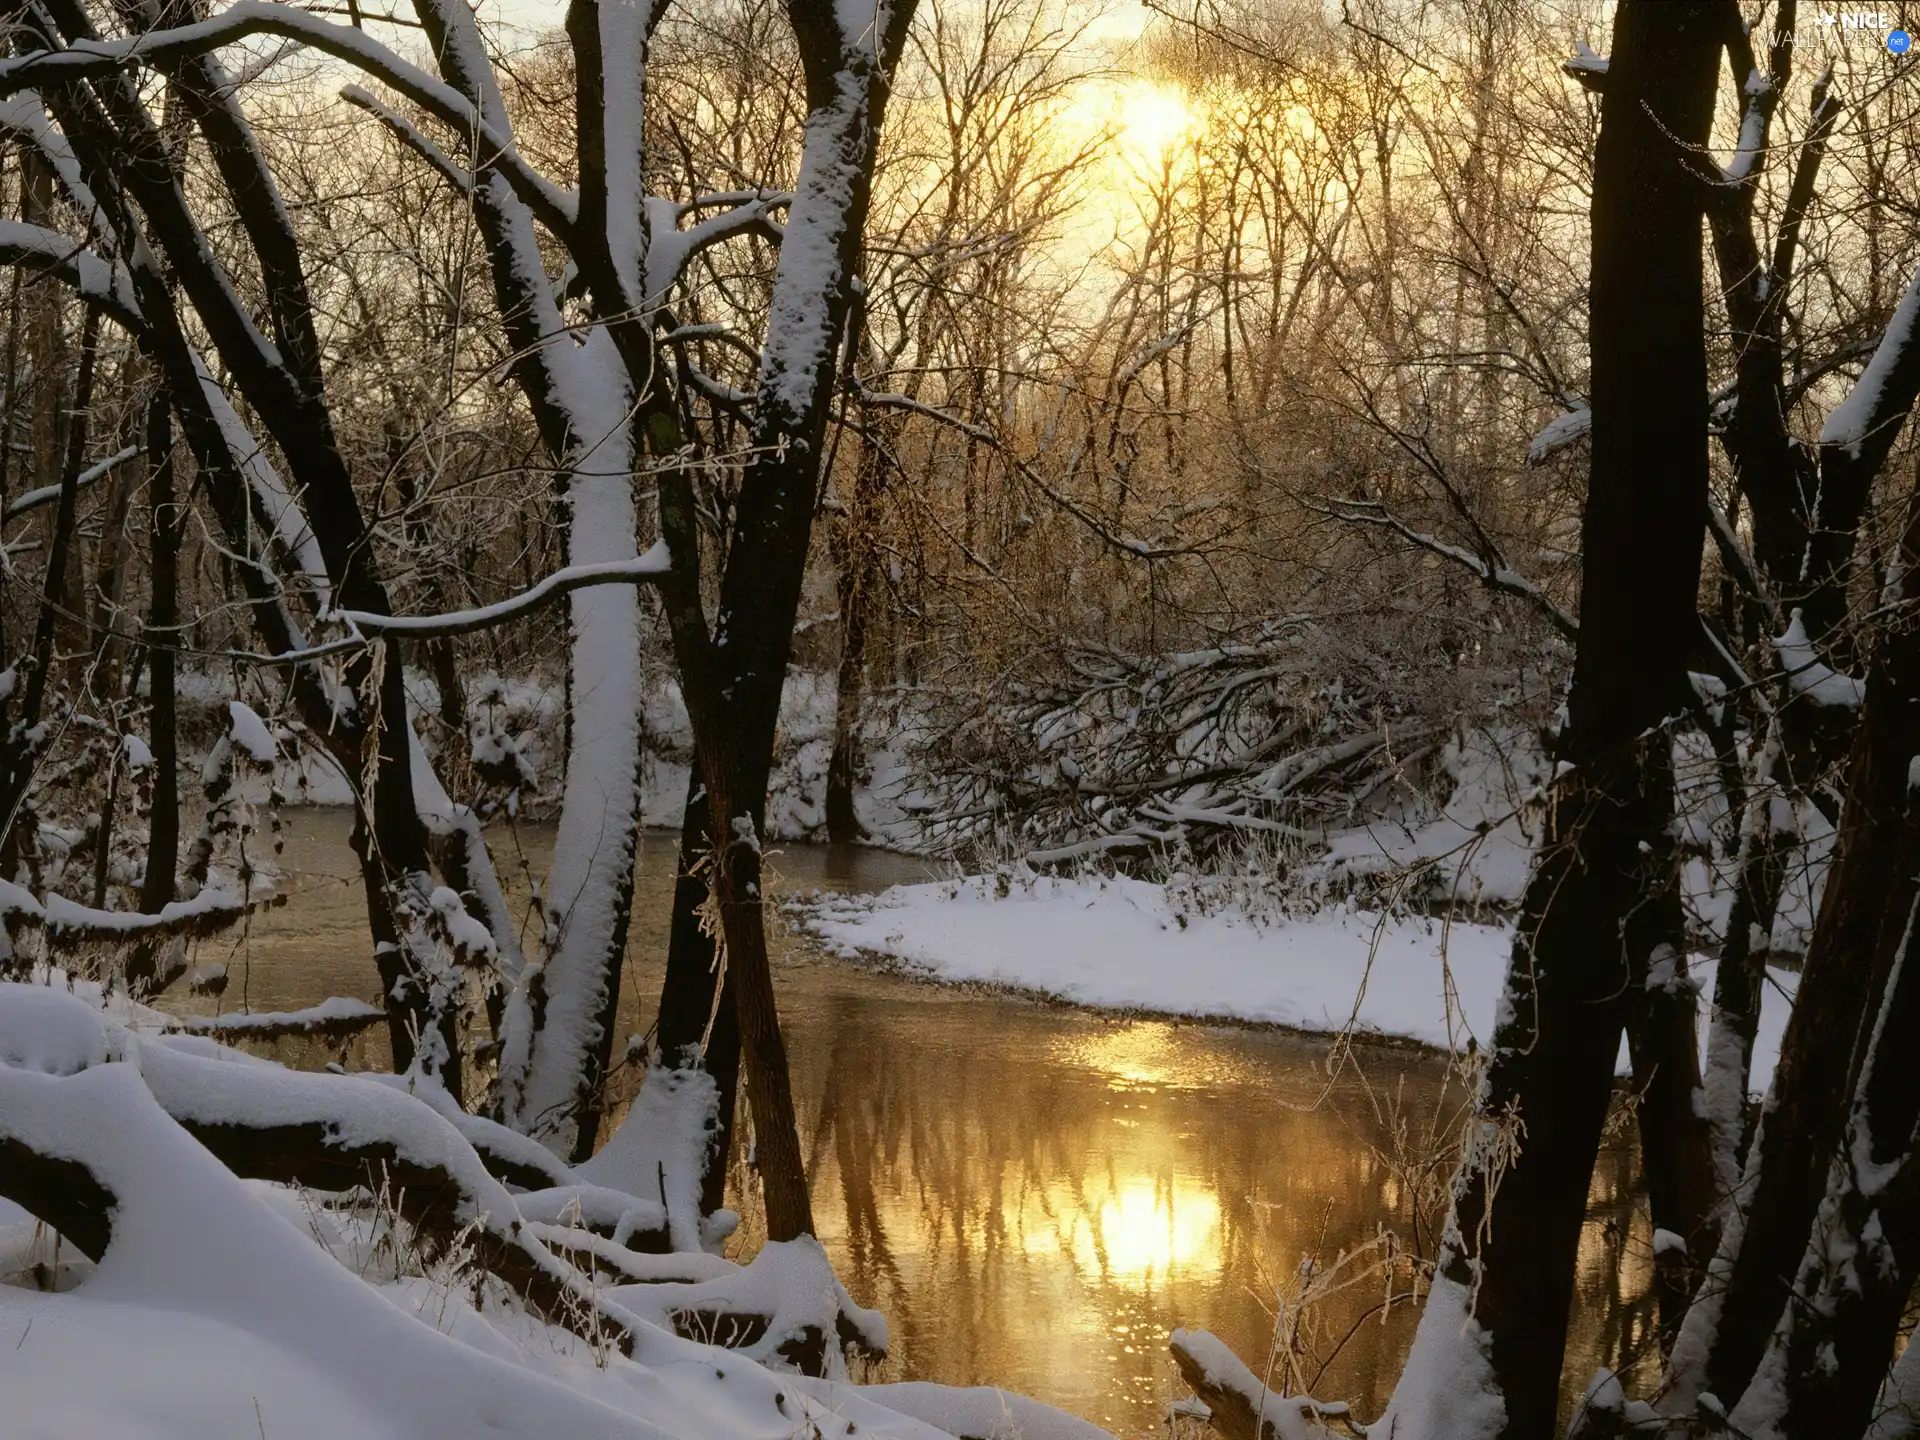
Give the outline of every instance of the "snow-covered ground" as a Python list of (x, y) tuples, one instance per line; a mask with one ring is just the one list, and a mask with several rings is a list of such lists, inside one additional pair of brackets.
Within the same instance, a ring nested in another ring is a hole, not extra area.
[[(1053, 1409), (999, 1391), (852, 1384), (839, 1364), (818, 1380), (777, 1368), (780, 1337), (850, 1319), (869, 1344), (884, 1343), (884, 1322), (847, 1301), (820, 1246), (809, 1238), (766, 1247), (745, 1267), (703, 1252), (641, 1256), (578, 1228), (602, 1200), (645, 1211), (655, 1179), (640, 1197), (590, 1184), (514, 1195), (490, 1176), (463, 1137), (476, 1131), (544, 1153), (473, 1116), (449, 1117), (403, 1079), (303, 1074), (193, 1038), (153, 1033), (165, 1017), (102, 999), (98, 987), (45, 974), (46, 985), (0, 984), (0, 1133), (17, 1195), (91, 1219), (60, 1247), (26, 1210), (0, 1199), (0, 1434), (30, 1440), (131, 1435), (166, 1440), (219, 1436), (327, 1440), (473, 1440), (483, 1436), (621, 1440), (791, 1440), (794, 1436), (950, 1440), (958, 1434), (1027, 1440), (1101, 1440), (1105, 1432)], [(241, 1126), (276, 1136), (323, 1118), (329, 1147), (377, 1142), (448, 1177), (462, 1229), (441, 1247), (416, 1247), (388, 1207), (238, 1178), (183, 1126)], [(533, 1315), (513, 1290), (472, 1263), (483, 1235), (524, 1259), (600, 1322), (563, 1328)], [(765, 1336), (742, 1349), (720, 1350), (671, 1333), (673, 1313), (705, 1306), (768, 1316)], [(563, 1260), (588, 1245), (636, 1281), (610, 1285)]]
[[(1471, 1035), (1484, 1046), (1490, 1034), (1511, 945), (1511, 925), (1447, 922), (1338, 907), (1298, 918), (1257, 921), (1230, 908), (1202, 910), (1179, 888), (1114, 877), (982, 877), (895, 887), (875, 896), (817, 895), (795, 905), (804, 927), (847, 957), (878, 957), (931, 980), (1007, 987), (1098, 1008), (1274, 1024), (1317, 1033), (1354, 1029), (1439, 1046), (1464, 1046)], [(1797, 976), (1776, 970), (1765, 998), (1753, 1069), (1754, 1088), (1763, 1088), (1777, 1058)], [(1714, 962), (1695, 956), (1690, 972), (1702, 989), (1702, 1037)]]

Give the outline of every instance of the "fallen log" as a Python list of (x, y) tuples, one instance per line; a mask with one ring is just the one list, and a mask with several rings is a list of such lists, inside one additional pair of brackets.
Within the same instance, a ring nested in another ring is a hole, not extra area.
[(1226, 1440), (1299, 1440), (1331, 1434), (1327, 1422), (1339, 1421), (1359, 1435), (1365, 1432), (1352, 1424), (1348, 1406), (1338, 1402), (1321, 1402), (1305, 1396), (1283, 1396), (1271, 1390), (1226, 1345), (1208, 1331), (1179, 1329), (1170, 1337), (1169, 1348), (1185, 1380), (1209, 1409), (1209, 1425)]

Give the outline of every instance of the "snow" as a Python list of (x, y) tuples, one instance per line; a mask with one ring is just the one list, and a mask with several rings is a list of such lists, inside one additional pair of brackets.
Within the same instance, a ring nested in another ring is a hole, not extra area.
[[(493, 963), (509, 978), (516, 978), (525, 966), (514, 918), (508, 906), (477, 816), (470, 807), (454, 803), (437, 775), (412, 722), (408, 730), (414, 798), (424, 826), (432, 834), (457, 846), (468, 894), (488, 932)], [(414, 702), (409, 684), (410, 719)]]
[(1324, 857), (1304, 868), (1303, 875), (1341, 882), (1426, 868), (1428, 894), (1476, 903), (1517, 905), (1524, 894), (1540, 826), (1543, 789), (1549, 777), (1538, 740), (1509, 729), (1474, 729), (1452, 738), (1442, 750), (1441, 765), (1454, 780), (1449, 798), (1430, 822), (1412, 827), (1383, 819), (1329, 835)]
[(1553, 419), (1532, 437), (1527, 449), (1527, 464), (1537, 465), (1591, 432), (1592, 412), (1590, 408), (1583, 407), (1564, 412)]
[(308, 1032), (343, 1022), (376, 1021), (384, 1017), (384, 1011), (359, 999), (335, 996), (309, 1007), (287, 1012), (236, 1012), (213, 1016), (186, 1015), (169, 1019), (171, 1025), (188, 1034), (211, 1034), (236, 1037), (259, 1031), (279, 1033)]
[(466, 958), (492, 961), (495, 955), (494, 939), (487, 927), (468, 913), (459, 894), (447, 886), (437, 886), (430, 892), (429, 903), (444, 928), (451, 948)]
[[(876, 896), (816, 895), (795, 905), (802, 924), (846, 958), (876, 955), (929, 979), (1007, 988), (1098, 1008), (1280, 1025), (1309, 1032), (1361, 1031), (1445, 1048), (1490, 1038), (1512, 946), (1512, 927), (1336, 907), (1297, 917), (1260, 922), (1230, 909), (1193, 914), (1177, 888), (1121, 877), (1059, 878), (1027, 875), (1004, 882), (993, 876), (894, 887)], [(1764, 996), (1750, 1085), (1763, 1091), (1778, 1057), (1797, 976), (1775, 969)], [(1705, 1046), (1714, 963), (1691, 956), (1690, 977), (1701, 993), (1701, 1044)]]
[[(25, 491), (8, 502), (0, 516), (9, 520), (39, 506), (56, 501), (64, 487), (64, 482)], [(117, 467), (141, 453), (140, 446), (127, 446), (80, 472), (74, 479), (75, 489), (85, 489), (113, 471)]]
[(902, 1382), (865, 1387), (865, 1393), (896, 1411), (971, 1440), (1111, 1440), (1107, 1433), (1089, 1423), (1025, 1397), (991, 1387), (953, 1388), (920, 1382)]
[[(769, 1317), (766, 1329), (758, 1339), (738, 1347), (735, 1352), (764, 1362), (775, 1359), (782, 1347), (813, 1330), (826, 1337), (836, 1337), (842, 1324), (849, 1325), (870, 1353), (885, 1354), (887, 1325), (879, 1313), (855, 1305), (836, 1277), (823, 1247), (809, 1234), (788, 1242), (768, 1241), (748, 1264), (714, 1278), (690, 1282), (670, 1281), (614, 1287), (611, 1298), (631, 1312), (664, 1327), (676, 1312), (724, 1314), (747, 1313)], [(829, 1339), (826, 1358), (835, 1378), (844, 1378), (844, 1365), (836, 1341)]]
[(545, 603), (550, 597), (599, 585), (640, 584), (652, 583), (668, 572), (669, 562), (663, 541), (657, 543), (638, 559), (622, 559), (563, 567), (519, 594), (494, 604), (436, 615), (395, 616), (355, 610), (340, 610), (339, 617), (363, 630), (374, 633), (453, 635), (497, 626)]
[[(297, 567), (304, 585), (311, 591), (318, 606), (325, 608), (331, 593), (329, 573), (317, 539), (290, 488), (233, 407), (226, 394), (195, 351), (194, 359), (204, 397), (239, 471), (244, 475), (258, 507), (273, 524), (275, 537)], [(264, 340), (258, 341), (263, 351), (270, 349)]]
[(1723, 170), (1724, 179), (1731, 184), (1742, 184), (1751, 177), (1762, 156), (1771, 107), (1766, 101), (1771, 85), (1757, 69), (1749, 73), (1742, 91), (1748, 98), (1733, 158)]
[[(525, 1129), (552, 1126), (555, 1150), (571, 1148), (580, 1083), (596, 1048), (609, 979), (628, 926), (634, 844), (639, 820), (641, 677), (639, 597), (632, 587), (621, 585), (574, 589), (569, 596), (571, 633), (566, 762), (555, 854), (545, 890), (544, 955), (524, 969), (505, 1009), (500, 1054), (502, 1114)], [(564, 415), (569, 444), (557, 459), (566, 473), (568, 566), (643, 564), (637, 545), (638, 516), (632, 475), (631, 392), (625, 367), (606, 328), (594, 326), (577, 345), (553, 298), (528, 203), (489, 172), (474, 197), (489, 213), (497, 286), (528, 307), (527, 322), (543, 340), (535, 352), (545, 398)], [(464, 4), (434, 1), (448, 32), (443, 66), (463, 73), (485, 116), (504, 131), (505, 113), (474, 17)], [(545, 997), (536, 1019), (535, 988)]]
[(635, 1195), (659, 1195), (666, 1206), (670, 1240), (677, 1251), (701, 1250), (700, 1184), (718, 1128), (719, 1091), (712, 1077), (700, 1069), (675, 1069), (650, 1065), (641, 1089), (620, 1126), (601, 1149), (576, 1169), (584, 1180)]
[(1563, 64), (1568, 70), (1596, 74), (1603, 74), (1607, 72), (1609, 63), (1607, 59), (1596, 52), (1583, 40), (1575, 40), (1575, 54)]
[(1330, 1433), (1322, 1423), (1323, 1417), (1345, 1416), (1345, 1405), (1327, 1405), (1305, 1396), (1275, 1394), (1229, 1348), (1209, 1331), (1176, 1329), (1169, 1340), (1172, 1348), (1183, 1357), (1182, 1369), (1191, 1376), (1190, 1365), (1200, 1373), (1195, 1386), (1203, 1394), (1223, 1391), (1245, 1397), (1250, 1409), (1258, 1411), (1258, 1430), (1270, 1440), (1321, 1440)]
[(1491, 1366), (1489, 1338), (1471, 1314), (1471, 1297), (1465, 1287), (1443, 1275), (1437, 1277), (1422, 1312), (1411, 1352), (1386, 1410), (1369, 1431), (1403, 1440), (1495, 1440), (1505, 1423), (1505, 1407)]
[(1858, 708), (1864, 700), (1865, 686), (1860, 680), (1836, 672), (1818, 659), (1805, 631), (1802, 611), (1797, 608), (1792, 611), (1787, 632), (1771, 641), (1793, 691), (1822, 706)]
[[(806, 122), (799, 176), (783, 237), (771, 298), (761, 372), (762, 406), (778, 407), (778, 425), (797, 432), (831, 358), (835, 337), (829, 314), (829, 296), (840, 287), (844, 268), (841, 252), (871, 119), (867, 114), (869, 58), (860, 56), (862, 31), (848, 31), (842, 22), (843, 55), (831, 102), (815, 110)], [(872, 26), (873, 6), (864, 6), (868, 29)], [(776, 418), (762, 415), (761, 426)], [(878, 36), (865, 35), (870, 45)]]
[[(101, 1061), (63, 1080), (0, 1064), (0, 1134), (85, 1164), (115, 1197), (111, 1241), (102, 1260), (63, 1295), (0, 1288), (0, 1353), (10, 1434), (355, 1436), (381, 1440), (465, 1440), (469, 1436), (680, 1437), (684, 1440), (789, 1440), (796, 1434), (935, 1440), (940, 1433), (874, 1400), (860, 1387), (770, 1373), (740, 1351), (717, 1352), (634, 1318), (639, 1360), (594, 1349), (499, 1299), (463, 1283), (408, 1276), (388, 1279), (343, 1237), (343, 1221), (284, 1190), (237, 1181), (158, 1109), (146, 1086), (177, 1057), (142, 1043), (138, 1065)], [(752, 1299), (780, 1318), (818, 1318), (822, 1300), (868, 1330), (874, 1318), (847, 1305), (816, 1243), (794, 1242), (742, 1270), (702, 1256), (698, 1266), (727, 1278), (649, 1287), (659, 1297)], [(271, 1085), (277, 1068), (255, 1061), (226, 1067), (187, 1060), (190, 1071), (224, 1071), (242, 1086)], [(46, 991), (66, 1028), (106, 1032), (83, 1002)], [(14, 1013), (14, 995), (0, 995), (0, 1035)]]
[(207, 886), (186, 900), (170, 901), (157, 912), (112, 911), (85, 906), (56, 893), (37, 903), (28, 895), (24, 904), (16, 898), (6, 908), (40, 922), (58, 937), (70, 941), (129, 938), (145, 932), (166, 933), (193, 926), (194, 922), (219, 922), (239, 917), (246, 903), (237, 895), (215, 886)]
[[(1029, 990), (1078, 1004), (1277, 1024), (1310, 1031), (1339, 1030), (1352, 1016), (1361, 1029), (1443, 1045), (1464, 1038), (1458, 1022), (1491, 1016), (1511, 947), (1505, 927), (1387, 918), (1372, 912), (1338, 910), (1266, 926), (1232, 913), (1188, 916), (1161, 885), (1126, 878), (1026, 879), (998, 898), (991, 877), (968, 880), (893, 887), (879, 896), (817, 896), (804, 913), (807, 927), (849, 956), (858, 950), (883, 955), (937, 979)], [(1443, 955), (1458, 987), (1460, 1013), (1451, 1017), (1444, 993)], [(1372, 953), (1371, 966), (1356, 1014), (1356, 993)]]
[(139, 311), (124, 267), (94, 254), (82, 243), (51, 229), (15, 221), (0, 221), (0, 252), (9, 259), (62, 277), (85, 297), (126, 317), (138, 317)]
[(628, 305), (640, 299), (640, 270), (644, 246), (642, 176), (646, 55), (649, 3), (645, 0), (601, 0), (595, 8), (602, 73), (600, 77), (603, 173), (605, 185), (605, 222), (607, 250)]
[(72, 1075), (107, 1059), (106, 1031), (100, 1016), (62, 992), (47, 987), (7, 983), (0, 984), (0, 1064), (54, 1076)]
[[(136, 1063), (112, 1063), (133, 1037), (114, 1037), (85, 1003), (50, 989), (31, 999), (9, 986), (0, 991), (0, 1136), (85, 1165), (114, 1197), (110, 1243), (96, 1267), (72, 1267), (78, 1283), (58, 1295), (0, 1286), (0, 1373), (10, 1436), (133, 1435), (169, 1440), (210, 1435), (418, 1440), (565, 1435), (571, 1440), (788, 1440), (797, 1432), (933, 1440), (937, 1432), (869, 1400), (856, 1387), (798, 1383), (734, 1352), (717, 1352), (636, 1320), (640, 1360), (594, 1349), (491, 1295), (477, 1310), (466, 1286), (411, 1277), (382, 1284), (327, 1246), (339, 1225), (286, 1192), (240, 1182), (160, 1110), (149, 1088), (164, 1071), (224, 1072), (251, 1089), (272, 1082), (275, 1066), (209, 1064), (142, 1042)], [(55, 1060), (85, 1066), (62, 1076), (12, 1063), (21, 1029), (48, 1030), (84, 1047)]]
[[(1820, 445), (1844, 447), (1857, 460), (1882, 397), (1898, 366), (1914, 363), (1912, 353), (1920, 344), (1920, 270), (1917, 271), (1872, 357), (1847, 397), (1828, 415), (1820, 435)], [(1882, 417), (1883, 423), (1895, 417)]]
[(262, 765), (271, 765), (278, 757), (278, 747), (269, 729), (259, 715), (243, 702), (235, 700), (229, 702), (230, 728), (231, 739), (255, 762)]

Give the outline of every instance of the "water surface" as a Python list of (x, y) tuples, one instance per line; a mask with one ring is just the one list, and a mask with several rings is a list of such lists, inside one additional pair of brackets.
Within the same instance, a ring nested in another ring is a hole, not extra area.
[[(1183, 1392), (1164, 1345), (1175, 1325), (1210, 1328), (1253, 1364), (1292, 1344), (1321, 1398), (1348, 1398), (1362, 1417), (1379, 1411), (1410, 1339), (1415, 1310), (1390, 1300), (1406, 1291), (1406, 1266), (1369, 1274), (1299, 1313), (1303, 1259), (1324, 1277), (1346, 1255), (1380, 1254), (1382, 1226), (1430, 1250), (1413, 1222), (1416, 1187), (1446, 1173), (1427, 1135), (1448, 1132), (1460, 1098), (1441, 1057), (1401, 1046), (1369, 1047), (1330, 1085), (1325, 1040), (1264, 1030), (1104, 1017), (1015, 998), (922, 985), (831, 959), (799, 934), (776, 935), (777, 984), (820, 1234), (854, 1297), (889, 1316), (893, 1348), (885, 1377), (1006, 1385), (1133, 1437), (1165, 1433), (1165, 1405)], [(208, 943), (198, 958), (232, 963), (226, 1008), (291, 1009), (333, 994), (378, 998), (345, 811), (308, 808), (287, 815), (285, 906), (258, 916), (245, 938)], [(1595, 1366), (1639, 1354), (1647, 1345), (1650, 1232), (1635, 1193), (1630, 1130), (1603, 1154), (1582, 1251), (1570, 1372), (1576, 1393)], [(655, 1011), (670, 915), (676, 837), (649, 833), (641, 848), (620, 1020), (624, 1033), (644, 1033)], [(871, 890), (928, 875), (922, 863), (878, 852), (791, 846), (772, 857), (786, 890)], [(497, 859), (517, 890), (546, 867), (551, 830), (525, 825), (492, 835)], [(349, 1065), (383, 1063), (379, 1032), (348, 1048)]]

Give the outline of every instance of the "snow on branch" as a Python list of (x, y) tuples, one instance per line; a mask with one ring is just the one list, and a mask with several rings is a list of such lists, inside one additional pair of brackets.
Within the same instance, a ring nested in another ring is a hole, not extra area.
[[(126, 462), (140, 455), (143, 449), (138, 445), (130, 445), (80, 472), (73, 483), (76, 490), (87, 488)], [(8, 502), (0, 518), (9, 521), (37, 507), (57, 500), (62, 488), (60, 483), (26, 491)]]
[(352, 610), (335, 611), (336, 617), (370, 634), (398, 634), (414, 637), (437, 637), (459, 635), (494, 627), (531, 611), (560, 596), (589, 587), (620, 584), (643, 585), (656, 583), (667, 573), (670, 563), (664, 543), (657, 543), (638, 559), (600, 562), (565, 567), (517, 595), (496, 604), (430, 616), (402, 617)]
[(396, 1088), (363, 1078), (304, 1073), (269, 1064), (236, 1064), (130, 1036), (147, 1088), (169, 1116), (239, 1176), (338, 1192), (361, 1188), (392, 1193), (402, 1215), (423, 1235), (442, 1245), (467, 1231), (485, 1268), (511, 1285), (536, 1312), (583, 1335), (610, 1340), (629, 1354), (635, 1339), (635, 1323), (593, 1292), (581, 1275), (532, 1238), (512, 1196), (487, 1170), (465, 1138), (429, 1106)]
[(504, 176), (515, 192), (550, 227), (564, 234), (577, 218), (577, 198), (549, 181), (521, 156), (508, 132), (449, 85), (428, 74), (354, 26), (331, 23), (314, 14), (264, 0), (239, 0), (218, 14), (193, 23), (112, 40), (85, 41), (0, 62), (0, 95), (12, 94), (42, 81), (65, 82), (108, 73), (135, 64), (158, 67), (202, 55), (257, 35), (271, 35), (309, 46), (363, 70), (460, 133), (473, 134), (487, 154), (487, 165)]
[[(1913, 403), (1915, 384), (1920, 382), (1920, 270), (1916, 272), (1870, 361), (1845, 399), (1829, 414), (1820, 434), (1820, 446), (1842, 448), (1854, 459), (1859, 459), (1868, 440), (1898, 426)], [(1884, 439), (1890, 448), (1893, 437), (1889, 432)]]
[(188, 1034), (230, 1039), (271, 1040), (293, 1036), (342, 1038), (385, 1021), (385, 1010), (366, 1002), (346, 997), (331, 997), (316, 1005), (289, 1012), (236, 1012), (213, 1016), (179, 1016), (169, 1020), (169, 1029)]
[(111, 252), (120, 250), (113, 227), (85, 177), (69, 141), (49, 120), (44, 100), (35, 91), (25, 90), (0, 100), (0, 130), (36, 150), (56, 176), (72, 207), (86, 220), (92, 240)]
[(1311, 507), (1344, 521), (1389, 529), (1419, 548), (1457, 563), (1476, 575), (1490, 589), (1526, 600), (1538, 608), (1564, 637), (1571, 640), (1577, 637), (1578, 621), (1530, 581), (1511, 568), (1413, 528), (1380, 502), (1341, 500)]
[(237, 412), (197, 349), (192, 357), (204, 401), (226, 445), (235, 468), (247, 483), (253, 509), (269, 522), (274, 537), (298, 570), (318, 606), (325, 608), (331, 595), (330, 574), (317, 538), (298, 500), (259, 442)]
[(96, 254), (83, 243), (49, 228), (15, 221), (0, 221), (0, 264), (21, 266), (65, 281), (85, 300), (128, 330), (137, 331), (143, 324), (125, 268)]
[(1584, 41), (1576, 40), (1574, 55), (1562, 63), (1562, 71), (1580, 82), (1583, 87), (1596, 93), (1603, 89), (1605, 78), (1609, 70), (1609, 60), (1595, 51)]
[(847, 1353), (878, 1359), (887, 1355), (887, 1325), (882, 1315), (856, 1305), (840, 1283), (824, 1250), (809, 1234), (791, 1241), (767, 1243), (747, 1265), (695, 1283), (655, 1283), (617, 1287), (611, 1292), (614, 1299), (640, 1317), (691, 1338), (724, 1344), (762, 1362), (784, 1362), (810, 1375), (834, 1374), (834, 1361)]
[(1778, 96), (1777, 86), (1756, 67), (1750, 70), (1742, 89), (1747, 101), (1733, 156), (1721, 172), (1726, 184), (1738, 186), (1750, 184), (1756, 180), (1765, 153), (1769, 126)]
[(452, 160), (442, 149), (411, 122), (359, 85), (342, 87), (340, 94), (343, 100), (369, 113), (418, 155), (460, 194), (472, 192), (476, 182), (472, 173)]
[[(795, 198), (792, 192), (759, 191), (701, 197), (690, 203), (678, 203), (650, 197), (647, 202), (651, 224), (644, 274), (645, 295), (656, 302), (682, 276), (689, 261), (697, 254), (737, 235), (756, 233), (777, 244), (785, 232), (771, 217), (772, 210), (791, 207)], [(678, 228), (682, 219), (701, 208), (724, 204), (729, 207), (685, 229)]]
[(54, 894), (41, 901), (19, 886), (0, 879), (0, 920), (10, 936), (41, 930), (55, 949), (70, 949), (89, 944), (118, 945), (180, 937), (202, 938), (220, 932), (245, 916), (248, 906), (241, 898), (217, 887), (205, 887), (190, 899), (171, 902), (154, 914), (96, 909)]
[(1796, 608), (1791, 612), (1787, 632), (1771, 641), (1792, 691), (1819, 706), (1858, 709), (1865, 697), (1865, 684), (1857, 678), (1841, 674), (1820, 661), (1804, 627), (1802, 610)]
[(1350, 1419), (1347, 1404), (1320, 1402), (1306, 1396), (1278, 1394), (1260, 1380), (1223, 1342), (1206, 1330), (1175, 1329), (1168, 1344), (1184, 1379), (1209, 1408), (1211, 1426), (1228, 1440), (1305, 1440), (1328, 1433), (1323, 1421)]
[(1583, 406), (1563, 412), (1540, 429), (1529, 442), (1526, 458), (1527, 466), (1537, 466), (1556, 453), (1590, 434), (1592, 423), (1592, 410)]

